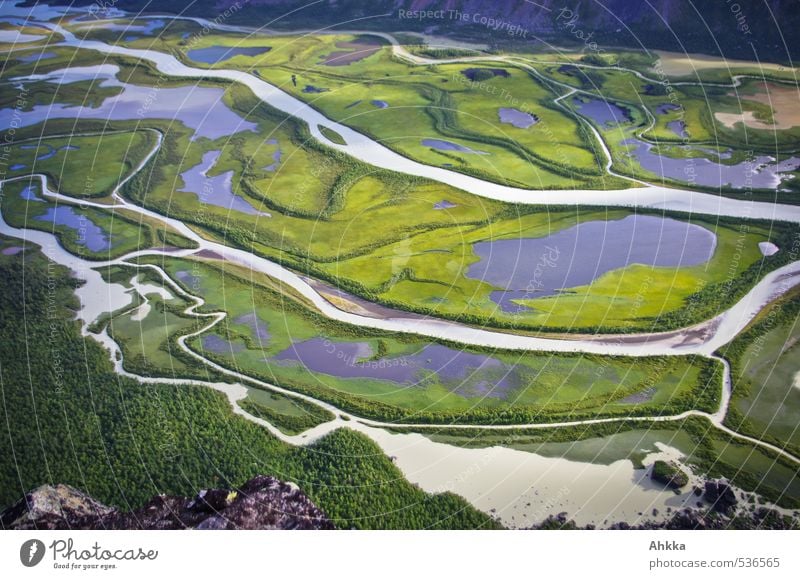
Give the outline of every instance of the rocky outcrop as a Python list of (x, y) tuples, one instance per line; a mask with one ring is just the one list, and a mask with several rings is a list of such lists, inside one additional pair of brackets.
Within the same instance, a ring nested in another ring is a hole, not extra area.
[(714, 510), (723, 514), (729, 515), (734, 512), (738, 502), (734, 491), (727, 481), (721, 479), (717, 480), (706, 481), (705, 486), (704, 498), (711, 505)]
[(152, 530), (171, 529), (333, 529), (334, 525), (316, 505), (294, 485), (268, 476), (258, 476), (236, 489), (204, 489), (193, 497), (162, 495), (155, 496), (143, 507), (133, 511), (125, 512), (102, 504), (80, 491), (67, 485), (45, 485), (34, 490), (0, 514), (0, 526), (4, 529), (140, 529)]

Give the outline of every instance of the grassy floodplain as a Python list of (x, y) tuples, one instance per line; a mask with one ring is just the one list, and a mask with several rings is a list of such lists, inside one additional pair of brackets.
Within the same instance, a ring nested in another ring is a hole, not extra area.
[[(636, 134), (649, 142), (665, 144), (655, 150), (658, 154), (719, 161), (722, 165), (740, 163), (745, 156), (775, 156), (778, 150), (786, 158), (800, 149), (800, 127), (785, 126), (754, 129), (743, 125), (727, 126), (714, 116), (715, 111), (752, 112), (769, 122), (773, 113), (768, 105), (746, 98), (760, 79), (771, 79), (790, 88), (795, 80), (787, 70), (768, 67), (760, 71), (739, 65), (723, 71), (702, 66), (694, 85), (671, 83), (666, 70), (654, 60), (627, 52), (598, 56), (506, 53), (507, 63), (493, 61), (452, 64), (413, 65), (392, 55), (392, 48), (376, 36), (332, 35), (307, 36), (212, 34), (189, 36), (168, 31), (156, 41), (163, 49), (168, 47), (192, 66), (238, 68), (254, 73), (344, 123), (421, 162), (448, 167), (491, 180), (529, 188), (614, 188), (636, 186), (635, 182), (610, 177), (602, 169), (605, 158), (586, 126), (590, 119), (580, 120), (568, 107), (568, 98), (556, 103), (570, 88), (626, 105), (633, 118), (623, 131), (602, 130), (604, 140), (611, 148), (616, 170), (630, 177), (682, 187), (703, 187), (738, 198), (742, 189), (723, 183), (718, 187), (699, 184), (681, 176), (663, 176), (644, 169), (629, 157), (630, 147), (622, 142)], [(268, 52), (253, 56), (237, 55), (209, 65), (192, 59), (192, 51), (208, 47), (269, 48)], [(499, 110), (513, 108), (535, 115), (535, 125), (522, 128), (500, 120)], [(424, 138), (440, 138), (468, 148), (468, 152), (442, 150), (422, 144)], [(782, 184), (781, 202), (793, 203), (798, 186), (797, 173)], [(678, 134), (667, 125), (682, 120), (687, 135)], [(744, 79), (741, 87), (714, 86), (740, 77)], [(350, 61), (344, 48), (359, 56)], [(768, 189), (759, 189), (758, 195), (768, 195)], [(661, 109), (664, 104), (675, 106), (673, 110)], [(447, 53), (442, 58), (460, 56)]]
[[(62, 245), (70, 252), (88, 259), (99, 260), (116, 258), (133, 251), (165, 246), (182, 247), (192, 247), (192, 242), (155, 224), (121, 212), (111, 212), (91, 207), (83, 207), (69, 203), (49, 201), (41, 195), (41, 186), (38, 178), (7, 183), (3, 185), (0, 197), (0, 209), (6, 222), (13, 227), (34, 229), (53, 233)], [(70, 223), (61, 223), (53, 220), (53, 212), (69, 219)]]
[(767, 440), (780, 447), (795, 453), (800, 452), (800, 431), (797, 426), (797, 413), (800, 406), (800, 361), (797, 355), (797, 345), (800, 338), (800, 326), (797, 319), (800, 314), (800, 294), (794, 291), (762, 312), (746, 331), (739, 335), (732, 343), (722, 350), (722, 354), (730, 360), (732, 368), (733, 394), (730, 410), (726, 422), (730, 427), (758, 438)]
[[(519, 353), (442, 344), (450, 358), (468, 355), (464, 372), (455, 375), (435, 363), (436, 349), (431, 342), (420, 338), (360, 328), (328, 320), (281, 293), (273, 281), (215, 262), (149, 257), (139, 259), (143, 263), (158, 263), (188, 291), (205, 299), (204, 312), (226, 311), (225, 322), (187, 342), (194, 351), (224, 366), (280, 386), (322, 399), (366, 417), (415, 422), (527, 422), (638, 414), (674, 414), (690, 408), (713, 410), (720, 394), (719, 369), (712, 361), (694, 357), (634, 359), (527, 352)], [(153, 326), (174, 344), (174, 336), (167, 336), (163, 314), (154, 310), (138, 325), (129, 323), (121, 336), (119, 321), (113, 327), (115, 337), (126, 343), (141, 343), (164, 350), (155, 340), (140, 340)], [(311, 356), (330, 365), (326, 368), (309, 367), (307, 358), (292, 358), (292, 350), (323, 339)], [(412, 367), (405, 379), (397, 376), (391, 369)], [(387, 368), (386, 372), (368, 372), (369, 368)], [(356, 345), (361, 354), (347, 354)], [(353, 357), (337, 364), (344, 356)]]
[[(613, 188), (626, 186), (623, 182), (604, 173), (590, 137), (577, 120), (551, 102), (558, 94), (519, 67), (494, 64), (415, 66), (398, 61), (391, 54), (391, 48), (382, 41), (380, 48), (367, 57), (344, 66), (325, 64), (327, 57), (343, 50), (340, 46), (364, 41), (362, 37), (347, 35), (242, 37), (210, 33), (182, 48), (180, 36), (167, 34), (158, 41), (169, 46), (188, 63), (194, 66), (246, 69), (310, 104), (330, 117), (374, 137), (402, 154), (426, 163), (447, 167), (493, 181), (535, 189), (570, 188)], [(212, 46), (248, 47), (269, 45), (270, 51), (256, 56), (237, 56), (209, 66), (191, 59), (192, 50)], [(515, 98), (539, 120), (531, 129), (521, 129), (500, 121), (498, 109), (509, 107)], [(438, 150), (422, 141), (437, 138), (449, 140), (474, 152)], [(470, 69), (495, 70), (495, 77), (470, 80)]]
[[(191, 131), (179, 123), (156, 119), (102, 123), (97, 121), (58, 119), (21, 131), (21, 135), (80, 133), (103, 130), (118, 133), (116, 146), (83, 147), (68, 154), (87, 154), (96, 149), (95, 163), (117, 172), (125, 139), (147, 139), (146, 127), (161, 131), (165, 139), (156, 157), (122, 189), (129, 200), (185, 222), (213, 238), (248, 249), (370, 300), (409, 310), (473, 323), (535, 331), (610, 332), (672, 329), (708, 318), (740, 297), (762, 274), (786, 262), (784, 252), (762, 259), (757, 243), (770, 240), (782, 248), (790, 227), (780, 223), (740, 225), (731, 220), (694, 218), (717, 235), (717, 250), (705, 265), (679, 268), (632, 265), (606, 273), (592, 283), (555, 296), (520, 301), (530, 309), (518, 314), (504, 313), (490, 297), (499, 288), (465, 274), (478, 259), (472, 244), (487, 240), (546, 236), (583, 222), (622, 219), (631, 213), (623, 209), (538, 207), (524, 207), (482, 199), (445, 185), (370, 168), (309, 139), (307, 127), (261, 103), (243, 86), (201, 82), (202, 87), (228, 87), (222, 99), (227, 107), (258, 127), (254, 130), (241, 130), (228, 137), (191, 139)], [(251, 215), (212, 204), (202, 197), (203, 191), (185, 191), (184, 173), (202, 165), (206, 153), (220, 151), (215, 164), (206, 173), (207, 178), (220, 178), (230, 172), (231, 191), (254, 207)], [(150, 69), (118, 59), (109, 61), (120, 67), (119, 79), (129, 83), (164, 88), (180, 86), (182, 82), (155, 76)], [(95, 54), (80, 53), (72, 65), (86, 65), (101, 62)], [(62, 186), (75, 193), (66, 176)], [(55, 165), (53, 178), (62, 174)]]

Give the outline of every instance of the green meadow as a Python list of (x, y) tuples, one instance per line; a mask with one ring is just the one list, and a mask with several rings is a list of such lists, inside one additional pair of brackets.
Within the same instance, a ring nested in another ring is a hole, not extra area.
[(800, 447), (800, 432), (797, 427), (797, 414), (800, 407), (800, 360), (798, 356), (800, 301), (799, 293), (795, 291), (762, 312), (748, 329), (722, 350), (722, 354), (730, 360), (732, 368), (733, 392), (731, 407), (727, 422), (731, 427), (756, 437), (765, 439), (791, 452), (797, 452)]
[[(543, 237), (585, 221), (621, 219), (632, 213), (623, 209), (540, 207), (521, 206), (484, 199), (443, 184), (374, 169), (311, 140), (306, 126), (258, 101), (247, 88), (234, 84), (225, 91), (223, 103), (258, 127), (216, 139), (191, 139), (191, 132), (180, 124), (157, 119), (112, 122), (53, 120), (45, 125), (46, 134), (109, 132), (95, 147), (89, 137), (59, 137), (54, 143), (76, 142), (80, 148), (62, 151), (48, 160), (35, 163), (71, 195), (106, 196), (108, 187), (152, 147), (155, 128), (165, 136), (157, 156), (120, 191), (133, 202), (187, 223), (206, 236), (245, 248), (359, 296), (394, 307), (467, 322), (529, 331), (572, 332), (669, 329), (700, 321), (739, 298), (765, 272), (786, 262), (784, 253), (762, 259), (756, 244), (769, 239), (783, 248), (789, 225), (752, 223), (744, 230), (731, 220), (694, 218), (717, 235), (717, 248), (709, 263), (688, 268), (648, 267), (634, 264), (605, 274), (587, 286), (571, 288), (555, 296), (519, 301), (528, 309), (519, 314), (504, 313), (490, 297), (498, 288), (465, 274), (477, 260), (472, 244), (500, 238)], [(246, 214), (207, 202), (200, 191), (184, 191), (183, 173), (197, 167), (207, 151), (222, 151), (216, 163), (207, 173), (208, 179), (231, 173), (231, 192), (248, 202), (258, 214)], [(178, 81), (155, 77), (150, 68), (119, 60), (122, 80), (146, 86), (179, 86)], [(92, 176), (89, 189), (71, 168), (83, 165), (103, 170), (103, 176)], [(42, 128), (32, 127), (20, 131), (20, 139), (36, 134)], [(96, 63), (93, 55), (74, 64)], [(35, 150), (19, 150), (33, 157)]]
[[(479, 421), (524, 422), (635, 414), (673, 414), (689, 408), (714, 409), (719, 395), (719, 369), (710, 361), (695, 356), (635, 359), (466, 348), (411, 336), (366, 329), (329, 320), (283, 293), (274, 281), (215, 261), (146, 257), (140, 263), (156, 263), (183, 287), (206, 301), (202, 311), (226, 311), (225, 321), (187, 342), (192, 350), (228, 368), (329, 402), (360, 415), (380, 419), (424, 422), (439, 421), (475, 422)], [(171, 324), (160, 307), (154, 307), (146, 318), (136, 323), (114, 321), (113, 335), (125, 343), (142, 342), (146, 348), (164, 350), (164, 343), (174, 343), (175, 335), (189, 332)], [(311, 357), (330, 366), (311, 369), (302, 358), (292, 357), (292, 350), (314, 340), (325, 342)], [(442, 349), (447, 360), (468, 357), (461, 375), (448, 374), (447, 363), (441, 368), (429, 358), (439, 355), (435, 347)], [(335, 362), (356, 345), (361, 352), (342, 365)], [(387, 368), (385, 373), (350, 373), (363, 368)], [(158, 331), (161, 341), (140, 338)], [(399, 378), (393, 369), (412, 367)]]

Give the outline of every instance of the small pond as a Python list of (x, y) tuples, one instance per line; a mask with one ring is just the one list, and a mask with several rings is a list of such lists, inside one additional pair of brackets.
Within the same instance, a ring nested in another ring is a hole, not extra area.
[(42, 202), (46, 201), (37, 195), (38, 189), (36, 185), (26, 185), (20, 193), (20, 197), (24, 200), (29, 201), (34, 201)]
[(234, 319), (235, 323), (247, 326), (251, 331), (256, 339), (263, 345), (270, 339), (270, 333), (267, 324), (258, 317), (255, 313), (251, 312), (251, 313), (241, 315)]
[(39, 62), (48, 59), (53, 58), (57, 56), (57, 54), (53, 52), (45, 52), (41, 53), (35, 53), (27, 56), (21, 57), (19, 56), (15, 57), (18, 61), (24, 63)]
[(210, 334), (202, 337), (201, 340), (202, 348), (207, 351), (217, 354), (227, 354), (241, 352), (244, 348), (244, 346), (240, 344), (233, 344), (226, 340), (215, 334)]
[(609, 101), (599, 99), (583, 97), (573, 97), (572, 102), (580, 114), (589, 117), (601, 126), (607, 126), (619, 123), (624, 123), (630, 121), (630, 116), (627, 110)]
[(474, 150), (468, 147), (448, 141), (437, 139), (423, 139), (421, 142), (422, 145), (433, 148), (437, 150), (458, 152), (468, 154), (473, 154), (486, 155), (487, 153), (482, 151)]
[(181, 177), (186, 185), (178, 191), (195, 194), (201, 202), (252, 215), (269, 215), (256, 210), (246, 199), (232, 192), (232, 186), (233, 170), (214, 176), (208, 176), (208, 172), (214, 167), (221, 154), (220, 150), (212, 150), (204, 153), (201, 163), (182, 173)]
[(60, 206), (48, 208), (45, 214), (35, 217), (35, 220), (65, 226), (73, 230), (77, 233), (76, 240), (77, 243), (84, 246), (91, 251), (96, 252), (102, 251), (110, 248), (110, 244), (109, 239), (104, 230), (95, 224), (84, 215), (75, 212), (71, 206), (60, 205)]
[(499, 109), (499, 114), (500, 122), (514, 126), (514, 127), (523, 129), (528, 128), (538, 122), (538, 117), (529, 113), (513, 108), (508, 108), (504, 107)]

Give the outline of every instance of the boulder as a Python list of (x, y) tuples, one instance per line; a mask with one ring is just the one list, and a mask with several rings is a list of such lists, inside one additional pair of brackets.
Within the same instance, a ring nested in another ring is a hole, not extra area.
[(156, 495), (141, 508), (127, 512), (106, 506), (80, 491), (66, 485), (45, 485), (34, 490), (0, 514), (2, 529), (144, 529), (149, 530), (172, 529), (333, 529), (334, 525), (316, 505), (293, 483), (287, 483), (268, 476), (256, 476), (237, 489), (204, 489), (192, 498), (170, 495)]

